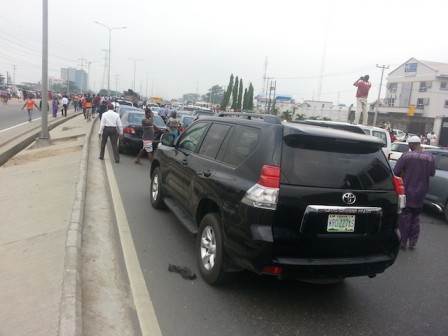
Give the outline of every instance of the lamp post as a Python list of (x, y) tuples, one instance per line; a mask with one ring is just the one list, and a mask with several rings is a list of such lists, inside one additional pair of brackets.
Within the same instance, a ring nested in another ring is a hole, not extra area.
[(136, 62), (139, 61), (144, 61), (144, 59), (138, 59), (128, 58), (134, 62), (134, 72), (133, 87), (134, 93), (136, 90)]
[(111, 36), (112, 30), (117, 29), (123, 29), (127, 28), (125, 26), (121, 27), (110, 27), (97, 21), (94, 21), (94, 23), (104, 27), (109, 30), (109, 45), (108, 64), (108, 96), (110, 96), (110, 80), (111, 62)]

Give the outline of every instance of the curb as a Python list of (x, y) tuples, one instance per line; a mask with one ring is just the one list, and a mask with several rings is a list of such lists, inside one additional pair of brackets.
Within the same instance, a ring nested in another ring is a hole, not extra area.
[(65, 261), (62, 288), (62, 294), (60, 306), (60, 310), (58, 336), (81, 336), (83, 332), (82, 313), (81, 278), (81, 251), (83, 222), (85, 202), (88, 167), (89, 149), (89, 144), (92, 132), (96, 119), (94, 119), (89, 130), (86, 134), (80, 164), (80, 172), (76, 184), (75, 198), (72, 209), (69, 226), (67, 231), (65, 247)]
[[(11, 138), (2, 145), (5, 145), (21, 137), (26, 136), (22, 141), (19, 142), (11, 148), (4, 152), (0, 153), (0, 166), (4, 165), (7, 161), (33, 143), (39, 136), (41, 132), (41, 125), (35, 127), (31, 130), (24, 133), (22, 133)], [(48, 131), (50, 131), (56, 127), (77, 116), (82, 113), (75, 113), (62, 119), (57, 119), (56, 121), (48, 123)], [(27, 136), (28, 133), (32, 134)]]

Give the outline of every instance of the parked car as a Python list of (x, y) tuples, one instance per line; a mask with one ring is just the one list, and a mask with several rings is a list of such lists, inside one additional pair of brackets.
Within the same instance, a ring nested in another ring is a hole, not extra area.
[(361, 134), (365, 134), (365, 131), (359, 125), (350, 123), (321, 120), (299, 120), (295, 121), (292, 121), (292, 123), (296, 123), (312, 125), (337, 129), (344, 130), (352, 132)]
[(401, 178), (395, 177), (382, 151), (383, 141), (375, 137), (328, 128), (295, 123), (282, 123), (279, 117), (273, 115), (231, 112), (198, 119), (176, 138), (171, 134), (164, 134), (151, 166), (150, 201), (155, 209), (169, 208), (183, 225), (197, 236), (196, 250), (200, 273), (205, 281), (213, 285), (226, 283), (239, 271), (245, 270), (278, 277), (338, 282), (347, 277), (364, 276), (373, 277), (393, 264), (399, 251), (398, 217), (405, 200)]
[(404, 141), (406, 137), (406, 133), (404, 131), (397, 129), (393, 129), (393, 133), (396, 138), (397, 141)]
[(195, 116), (190, 115), (186, 114), (184, 114), (180, 116), (180, 121), (181, 125), (179, 129), (180, 132), (182, 132), (195, 120)]
[(197, 109), (199, 110), (195, 110), (190, 113), (194, 116), (202, 117), (203, 116), (213, 116), (215, 114), (212, 110), (208, 109)]
[(119, 105), (122, 106), (122, 105), (129, 106), (134, 106), (133, 102), (128, 100), (122, 99), (118, 99), (116, 100)]
[[(121, 119), (123, 126), (123, 130), (124, 138), (119, 140), (118, 148), (120, 153), (122, 153), (127, 150), (139, 151), (143, 147), (142, 138), (143, 131), (142, 124), (142, 119), (145, 118), (145, 112), (141, 110), (138, 111), (130, 110), (125, 112), (121, 115)], [(160, 140), (161, 135), (168, 130), (162, 118), (157, 115), (153, 115), (153, 124), (163, 132), (155, 130), (154, 134), (153, 149), (156, 150)]]
[(440, 212), (444, 214), (446, 220), (448, 221), (448, 150), (439, 148), (435, 149), (429, 149), (424, 152), (429, 152), (434, 155), (436, 170), (435, 176), (430, 177), (429, 187), (429, 191), (425, 197), (425, 204), (430, 206), (434, 208)]
[(127, 105), (120, 105), (117, 109), (116, 111), (119, 115), (120, 116), (125, 112), (131, 111), (138, 112), (143, 112), (143, 110), (142, 109)]
[[(391, 149), (390, 160), (397, 160), (401, 157), (403, 153), (407, 152), (410, 150), (409, 146), (407, 142), (401, 142), (397, 141), (391, 144)], [(428, 149), (436, 149), (440, 147), (423, 144), (421, 144), (421, 146), (423, 150)]]
[(374, 136), (384, 141), (383, 151), (385, 155), (388, 160), (390, 158), (391, 150), (391, 144), (392, 144), (390, 135), (388, 130), (382, 128), (371, 126), (358, 125), (363, 129), (365, 133), (369, 135)]

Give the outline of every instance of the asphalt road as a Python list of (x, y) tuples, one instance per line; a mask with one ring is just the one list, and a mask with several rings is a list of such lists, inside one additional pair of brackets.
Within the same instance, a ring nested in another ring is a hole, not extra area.
[[(21, 109), (24, 103), (23, 101), (18, 101), (14, 97), (8, 104), (4, 104), (0, 102), (0, 114), (1, 120), (0, 131), (7, 129), (11, 127), (15, 127), (19, 126), (24, 123), (28, 123), (28, 114), (26, 109)], [(41, 117), (41, 113), (35, 106), (34, 108), (32, 119), (34, 120)], [(39, 106), (40, 99), (35, 99), (37, 106)]]
[[(422, 216), (422, 232), (417, 249), (400, 253), (395, 264), (384, 273), (372, 279), (366, 277), (346, 279), (341, 285), (314, 285), (293, 281), (280, 281), (267, 277), (260, 277), (246, 272), (241, 274), (235, 282), (225, 287), (211, 287), (202, 280), (198, 271), (195, 248), (195, 237), (188, 233), (169, 211), (157, 211), (151, 207), (149, 199), (149, 162), (145, 160), (143, 165), (134, 165), (133, 160), (135, 155), (121, 155), (120, 164), (113, 167), (140, 263), (162, 333), (166, 336), (189, 335), (195, 336), (208, 335), (407, 335), (448, 335), (448, 270), (446, 258), (448, 254), (448, 225), (442, 217), (426, 210)], [(194, 280), (185, 280), (178, 274), (168, 272), (169, 263), (188, 267), (199, 276)]]

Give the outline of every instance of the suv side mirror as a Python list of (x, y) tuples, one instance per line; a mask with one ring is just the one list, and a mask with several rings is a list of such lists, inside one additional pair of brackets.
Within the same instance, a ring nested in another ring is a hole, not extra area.
[(172, 147), (174, 144), (175, 138), (174, 134), (168, 133), (164, 133), (161, 138), (161, 143), (166, 146)]

